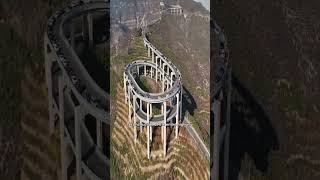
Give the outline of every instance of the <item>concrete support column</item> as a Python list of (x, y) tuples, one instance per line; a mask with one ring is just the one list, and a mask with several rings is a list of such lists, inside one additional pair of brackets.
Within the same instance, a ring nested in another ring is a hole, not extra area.
[(156, 73), (155, 79), (156, 77), (156, 83), (158, 80), (158, 67), (157, 66), (155, 71)]
[[(46, 49), (45, 51), (45, 61), (46, 81), (48, 89), (48, 99), (49, 117), (49, 132), (51, 135), (54, 131), (54, 126), (55, 120), (53, 110), (53, 101), (52, 84), (52, 63), (51, 59), (48, 56)], [(45, 45), (45, 49), (47, 47), (46, 43)]]
[(134, 96), (134, 100), (133, 107), (134, 111), (133, 109), (134, 115), (133, 114), (134, 122), (134, 140), (136, 144), (137, 141), (137, 131), (136, 116), (136, 102), (135, 104), (136, 100), (136, 96)]
[(170, 79), (171, 79), (170, 83), (170, 87), (172, 87), (173, 81), (173, 73), (171, 73)]
[(146, 66), (145, 64), (144, 66), (144, 75), (146, 76), (147, 75)]
[(81, 153), (82, 155), (81, 148), (81, 125), (83, 116), (82, 114), (82, 110), (81, 106), (76, 106), (74, 110), (75, 122), (75, 135), (76, 153), (76, 175), (77, 179), (81, 179), (82, 174), (81, 161), (82, 158)]
[(102, 122), (100, 120), (96, 120), (96, 136), (97, 140), (96, 138), (98, 148), (101, 150), (102, 150)]
[(230, 67), (228, 74), (228, 84), (227, 101), (227, 105), (226, 130), (225, 140), (224, 147), (225, 154), (224, 155), (224, 179), (229, 179), (228, 174), (229, 176), (229, 153), (230, 135), (230, 122), (231, 124), (230, 119), (231, 107), (231, 103), (232, 81), (232, 77), (231, 73), (232, 71)]
[(176, 114), (176, 132), (175, 136), (177, 139), (178, 135), (178, 131), (179, 119), (179, 112), (180, 114), (179, 107), (179, 96), (180, 96), (178, 92), (176, 95), (177, 101), (176, 107), (177, 105), (176, 109), (177, 107)]
[[(140, 134), (142, 131), (142, 121), (140, 119)], [(140, 109), (143, 110), (142, 104), (142, 100), (140, 98)]]
[(180, 107), (180, 118), (182, 122), (184, 119), (182, 119), (182, 111), (183, 97), (183, 87), (181, 82), (180, 98), (180, 102), (181, 100)]
[(150, 126), (150, 140), (152, 143), (152, 136), (153, 128), (154, 127)]
[[(168, 65), (167, 67), (167, 75), (169, 78), (170, 74), (170, 69)], [(168, 84), (170, 83), (168, 82), (167, 82)]]
[(165, 90), (165, 80), (166, 79), (162, 78), (162, 92), (166, 91)]
[(126, 76), (124, 72), (124, 87), (125, 101), (126, 105), (128, 103), (127, 98), (127, 91), (126, 80)]
[(89, 39), (88, 41), (90, 50), (92, 47), (93, 49), (93, 28), (92, 17), (90, 13), (88, 14), (87, 15), (88, 29), (88, 33)]
[(132, 123), (131, 114), (131, 100), (130, 93), (131, 95), (130, 91), (130, 87), (129, 89), (129, 91), (128, 95), (129, 93), (128, 98), (128, 103), (129, 107), (128, 112), (128, 119), (130, 122), (131, 123)]
[(88, 29), (86, 25), (87, 25), (87, 20), (88, 20), (85, 14), (84, 16), (83, 14), (82, 19), (82, 34), (83, 40), (87, 40), (88, 38)]
[(139, 66), (137, 66), (137, 72), (139, 76)]
[(161, 126), (161, 140), (164, 145), (163, 141), (164, 143), (164, 126)]
[(162, 68), (164, 72), (164, 76), (165, 74), (165, 63), (163, 61), (162, 66)]
[(214, 138), (213, 136), (214, 142), (213, 159), (213, 179), (219, 179), (219, 162), (220, 144), (220, 120), (221, 104), (220, 100), (215, 99), (213, 104), (214, 118)]
[(75, 32), (74, 27), (74, 23), (71, 23), (70, 26), (70, 35), (71, 45), (73, 49), (75, 46), (75, 34), (74, 36)]
[(67, 156), (65, 135), (64, 131), (65, 133), (64, 110), (64, 82), (63, 77), (60, 76), (59, 79), (59, 117), (60, 123), (59, 121), (60, 127), (60, 140), (61, 166), (61, 179), (63, 180), (67, 180)]
[(151, 76), (150, 74), (152, 80), (153, 74), (153, 69), (150, 65), (151, 74), (150, 72)]
[(149, 110), (150, 106), (148, 101), (147, 103), (147, 155), (149, 160), (150, 158), (150, 131), (149, 118), (150, 118), (149, 114), (150, 114)]
[(166, 134), (166, 118), (167, 120), (166, 114), (167, 116), (166, 109), (166, 100), (164, 103), (164, 123), (163, 121), (164, 125), (164, 144), (163, 142), (164, 146), (163, 145), (164, 149), (163, 148), (164, 152), (164, 157), (166, 154), (166, 137), (167, 139)]
[(152, 62), (154, 62), (154, 55), (155, 57), (153, 50), (152, 52)]
[[(152, 112), (152, 103), (150, 103), (150, 111), (149, 109), (150, 113), (150, 119), (151, 119), (153, 115)], [(150, 140), (152, 143), (152, 126), (150, 126)]]
[[(161, 125), (161, 138), (163, 145), (164, 143), (164, 127), (165, 126)], [(162, 103), (161, 108), (162, 115), (164, 116), (165, 112), (164, 114), (164, 103)]]

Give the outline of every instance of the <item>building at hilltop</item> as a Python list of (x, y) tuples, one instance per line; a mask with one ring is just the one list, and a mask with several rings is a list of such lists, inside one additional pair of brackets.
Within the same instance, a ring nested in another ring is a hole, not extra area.
[(162, 11), (163, 12), (169, 13), (170, 14), (174, 14), (181, 15), (183, 13), (183, 9), (179, 4), (173, 5), (166, 4), (165, 2), (161, 1), (160, 4), (160, 8)]

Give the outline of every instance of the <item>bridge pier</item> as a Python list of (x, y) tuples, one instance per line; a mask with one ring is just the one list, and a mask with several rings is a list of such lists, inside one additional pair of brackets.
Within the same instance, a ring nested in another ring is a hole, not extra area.
[(93, 32), (92, 17), (90, 13), (87, 14), (82, 16), (82, 32), (83, 40), (88, 41), (88, 46), (90, 49), (93, 48)]
[(48, 99), (49, 117), (49, 133), (52, 134), (54, 130), (54, 126), (55, 122), (53, 108), (53, 95), (52, 90), (53, 86), (52, 81), (52, 62), (49, 52), (50, 47), (47, 41), (48, 41), (46, 35), (45, 37), (44, 45), (45, 49), (45, 53), (44, 51), (45, 57), (45, 66), (46, 78), (46, 82), (48, 90)]
[(163, 78), (162, 83), (162, 92), (166, 91), (165, 90), (165, 83)]
[(180, 93), (180, 102), (181, 100), (180, 109), (180, 120), (183, 121), (182, 116), (182, 111), (183, 97), (183, 88), (181, 84)]
[(86, 41), (88, 38), (88, 29), (87, 26), (88, 28), (87, 23), (88, 25), (87, 20), (88, 20), (86, 16), (87, 15), (82, 15), (82, 36), (84, 41)]
[[(142, 131), (142, 121), (140, 119), (140, 134)], [(140, 105), (139, 103), (141, 109), (142, 107), (142, 101), (139, 97), (140, 101)]]
[(221, 110), (221, 104), (222, 92), (220, 92), (220, 94), (218, 98), (214, 100), (213, 104), (214, 120), (214, 140), (213, 163), (213, 179), (219, 179), (219, 167), (220, 163), (219, 159), (220, 151), (220, 124), (221, 118), (220, 114)]
[(65, 137), (65, 130), (64, 125), (65, 127), (64, 116), (64, 82), (63, 77), (60, 76), (59, 79), (59, 117), (60, 123), (59, 121), (60, 127), (60, 148), (61, 154), (61, 179), (63, 180), (67, 180), (67, 149)]
[(166, 121), (167, 119), (166, 114), (167, 116), (166, 111), (166, 100), (164, 103), (164, 131), (163, 129), (164, 133), (164, 139), (163, 144), (164, 150), (163, 148), (164, 152), (164, 156), (166, 156)]
[(175, 138), (179, 137), (178, 136), (178, 132), (179, 118), (179, 112), (180, 114), (179, 107), (179, 102), (180, 104), (179, 99), (179, 95), (180, 97), (179, 92), (177, 95), (176, 93), (177, 103), (176, 101), (177, 105), (176, 103), (177, 107), (176, 120), (176, 125)]
[(150, 127), (149, 120), (150, 120), (149, 117), (150, 119), (149, 114), (150, 113), (149, 110), (150, 106), (148, 101), (147, 106), (147, 124), (148, 122), (147, 127), (147, 155), (149, 160), (150, 158)]
[(82, 170), (81, 163), (82, 159), (81, 144), (81, 125), (83, 118), (82, 110), (81, 106), (76, 106), (74, 110), (75, 124), (75, 134), (76, 154), (76, 175), (77, 179), (81, 179), (82, 175)]
[(74, 23), (70, 23), (70, 39), (71, 47), (74, 48), (75, 46), (75, 36)]
[(135, 104), (136, 100), (136, 96), (134, 96), (134, 101), (133, 105), (134, 109), (133, 107), (134, 111), (134, 125), (133, 123), (134, 127), (134, 140), (136, 144), (137, 141), (137, 131), (136, 116), (136, 102)]
[(125, 101), (126, 105), (128, 102), (127, 95), (128, 97), (127, 93), (128, 95), (127, 91), (127, 87), (126, 82), (127, 82), (125, 74), (124, 75), (124, 79), (125, 77), (124, 84), (124, 89)]
[(227, 101), (227, 107), (226, 124), (226, 130), (224, 148), (225, 152), (224, 153), (224, 180), (228, 180), (229, 178), (229, 155), (230, 137), (230, 128), (231, 124), (230, 120), (231, 112), (231, 101), (232, 95), (231, 97), (232, 89), (232, 70), (233, 69), (229, 68), (227, 79), (228, 83)]
[[(129, 91), (128, 96), (128, 102), (129, 108), (128, 115), (128, 119), (130, 122), (131, 123), (132, 123), (131, 116), (131, 105), (132, 107), (131, 103), (131, 99), (130, 95), (131, 97), (130, 93), (131, 94)], [(129, 86), (129, 90), (130, 92), (130, 88)]]
[(102, 150), (102, 122), (100, 120), (96, 120), (96, 136), (97, 140), (96, 138), (98, 148), (101, 150)]
[(92, 49), (93, 47), (93, 27), (92, 16), (89, 12), (89, 14), (87, 14), (88, 27), (88, 31), (89, 35), (88, 33), (89, 38), (88, 42), (89, 44), (89, 48)]
[(156, 82), (158, 82), (158, 72), (157, 68), (158, 68), (157, 66), (155, 72), (156, 72), (155, 79), (156, 77)]

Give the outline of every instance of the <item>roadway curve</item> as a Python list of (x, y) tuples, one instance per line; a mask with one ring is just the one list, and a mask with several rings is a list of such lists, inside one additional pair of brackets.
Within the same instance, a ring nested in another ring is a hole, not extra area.
[[(148, 123), (151, 125), (159, 125), (159, 122), (163, 122), (166, 118), (166, 122), (170, 122), (176, 116), (179, 111), (177, 111), (177, 103), (179, 103), (179, 107), (181, 108), (181, 101), (177, 102), (173, 100), (178, 95), (181, 100), (181, 91), (182, 87), (181, 78), (181, 74), (177, 67), (167, 58), (158, 50), (150, 43), (145, 32), (143, 30), (143, 39), (145, 47), (147, 47), (149, 56), (152, 54), (152, 60), (137, 60), (126, 65), (124, 73), (125, 81), (125, 88), (126, 94), (130, 93), (130, 96), (134, 96), (137, 98), (135, 102), (132, 98), (132, 104), (135, 103), (135, 109), (137, 116), (140, 121), (144, 123)], [(163, 86), (166, 81), (167, 84), (161, 93), (152, 93), (142, 90), (136, 81), (136, 78), (143, 74), (150, 77), (158, 82), (161, 81)], [(171, 101), (173, 106), (167, 106), (169, 107), (166, 112), (159, 115), (154, 115), (148, 119), (147, 113), (143, 111), (143, 109), (138, 101), (138, 99), (144, 102), (153, 103), (163, 103), (167, 101)]]
[[(81, 168), (86, 176), (92, 179), (106, 179), (110, 176), (107, 170), (109, 166), (109, 161), (106, 156), (93, 140), (83, 120), (78, 118), (78, 114), (85, 113), (93, 115), (97, 121), (103, 122), (109, 125), (109, 95), (101, 88), (96, 83), (89, 74), (76, 53), (71, 44), (71, 38), (66, 36), (66, 30), (73, 19), (85, 15), (99, 11), (108, 14), (109, 8), (109, 3), (102, 1), (98, 1), (86, 3), (81, 2), (72, 4), (63, 9), (58, 10), (54, 15), (50, 17), (48, 21), (47, 32), (45, 36), (45, 51), (46, 61), (48, 61), (49, 57), (54, 59), (58, 63), (59, 69), (47, 78), (47, 84), (52, 85), (52, 76), (59, 76), (59, 102), (52, 97), (52, 92), (49, 87), (49, 103), (53, 101), (49, 108), (52, 106), (60, 108), (58, 111), (60, 112), (59, 116), (60, 122), (64, 122), (63, 128), (67, 137), (67, 142), (69, 143), (74, 154), (77, 154), (77, 139), (76, 135), (79, 128), (80, 129), (81, 145), (80, 150)], [(78, 119), (81, 128), (75, 127)], [(73, 97), (66, 93), (66, 89), (74, 95)], [(46, 72), (52, 72), (51, 68), (46, 67)], [(71, 115), (72, 109), (75, 109), (75, 114)], [(50, 92), (52, 100), (50, 101)], [(76, 109), (81, 105), (81, 108)]]

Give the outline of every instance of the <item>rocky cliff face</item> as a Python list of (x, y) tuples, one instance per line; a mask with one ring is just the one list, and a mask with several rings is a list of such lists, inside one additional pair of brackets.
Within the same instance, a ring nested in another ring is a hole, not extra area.
[(132, 29), (141, 27), (144, 23), (145, 25), (152, 24), (157, 21), (161, 18), (160, 4), (160, 0), (113, 0), (110, 4), (111, 10), (110, 14), (111, 20), (111, 52), (112, 56), (123, 54), (127, 53), (128, 47), (128, 41), (129, 35)]
[[(210, 44), (209, 37), (210, 39), (210, 33), (209, 12), (199, 3), (189, 0), (181, 0), (179, 3), (183, 9), (183, 15), (176, 15), (164, 14), (160, 22), (150, 26), (150, 39), (156, 47), (175, 63), (182, 73), (182, 79), (184, 86), (188, 92), (184, 104), (189, 114), (194, 116), (189, 118), (194, 118), (197, 124), (202, 131), (204, 139), (208, 138), (209, 126), (209, 84), (210, 64), (209, 60)], [(171, 2), (172, 4), (176, 4), (175, 2)]]
[(116, 23), (123, 24), (131, 28), (139, 27), (145, 23), (146, 24), (151, 24), (160, 19), (161, 15), (160, 6), (160, 0), (114, 0), (112, 1), (111, 2), (111, 15), (112, 23)]

